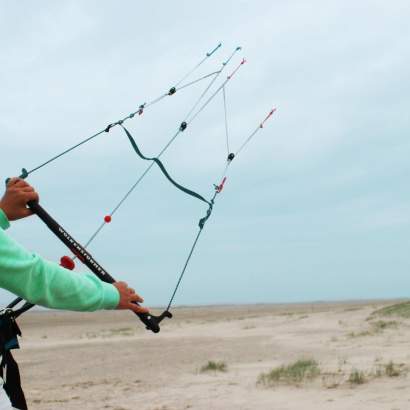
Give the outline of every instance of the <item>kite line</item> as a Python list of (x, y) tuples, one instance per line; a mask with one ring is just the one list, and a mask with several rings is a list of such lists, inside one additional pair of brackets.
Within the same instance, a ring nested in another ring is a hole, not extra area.
[[(78, 259), (85, 263), (84, 253), (89, 255), (86, 249), (107, 223), (111, 222), (113, 216), (152, 167), (156, 164), (170, 183), (183, 192), (207, 204), (208, 208), (206, 215), (199, 222), (199, 230), (180, 275), (167, 308), (162, 315), (155, 317), (149, 313), (149, 317), (140, 318), (149, 329), (155, 332), (159, 331), (159, 322), (165, 317), (173, 317), (169, 310), (206, 222), (211, 215), (216, 197), (222, 190), (226, 181), (226, 176), (229, 166), (234, 158), (263, 126), (276, 109), (271, 110), (269, 114), (258, 127), (245, 141), (235, 153), (230, 152), (229, 143), (226, 96), (226, 86), (229, 81), (246, 61), (244, 58), (237, 67), (213, 93), (205, 100), (207, 94), (214, 83), (236, 53), (242, 47), (237, 47), (220, 69), (184, 85), (179, 87), (182, 82), (198, 68), (201, 64), (221, 47), (221, 43), (211, 52), (206, 54), (206, 57), (202, 60), (166, 93), (148, 103), (141, 104), (137, 110), (121, 120), (110, 124), (101, 131), (75, 145), (29, 171), (23, 168), (20, 178), (24, 179), (37, 170), (95, 138), (105, 132), (109, 132), (112, 128), (118, 125), (123, 129), (136, 154), (142, 159), (152, 162), (108, 215), (104, 217), (104, 221), (85, 244), (84, 246), (79, 245), (81, 251), (69, 247), (74, 254), (73, 259)], [(225, 118), (225, 128), (227, 149), (228, 153), (226, 166), (219, 183), (214, 185), (215, 191), (212, 199), (208, 200), (201, 195), (190, 189), (184, 187), (173, 179), (159, 158), (179, 135), (186, 130), (189, 125), (221, 91), (223, 95)], [(185, 117), (178, 129), (171, 139), (156, 157), (151, 158), (144, 156), (133, 137), (123, 124), (127, 120), (142, 115), (145, 109), (166, 97), (171, 96), (178, 91), (209, 77), (213, 77), (195, 104)], [(66, 231), (59, 225), (37, 204), (29, 204), (35, 212), (64, 243), (64, 239), (57, 232)], [(67, 257), (63, 257), (60, 264), (69, 270), (74, 268), (73, 260)], [(19, 315), (33, 306), (28, 302), (17, 311)], [(99, 278), (111, 282), (115, 280), (108, 274)], [(8, 308), (13, 308), (22, 300), (18, 298), (10, 304)], [(55, 228), (60, 226), (60, 230)]]

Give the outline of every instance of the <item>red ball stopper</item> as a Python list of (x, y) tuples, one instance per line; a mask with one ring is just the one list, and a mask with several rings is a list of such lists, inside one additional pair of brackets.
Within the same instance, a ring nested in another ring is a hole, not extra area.
[(104, 221), (107, 223), (111, 222), (111, 217), (109, 216), (105, 216)]
[(64, 267), (65, 269), (72, 270), (75, 268), (75, 264), (73, 260), (69, 257), (67, 256), (63, 256), (60, 260), (60, 266)]

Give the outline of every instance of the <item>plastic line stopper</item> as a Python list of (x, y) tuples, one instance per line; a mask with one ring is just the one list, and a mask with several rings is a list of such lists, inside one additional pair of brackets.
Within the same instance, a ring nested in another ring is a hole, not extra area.
[(61, 266), (66, 269), (71, 270), (72, 270), (75, 268), (75, 264), (73, 260), (68, 256), (63, 256), (60, 260), (60, 266)]

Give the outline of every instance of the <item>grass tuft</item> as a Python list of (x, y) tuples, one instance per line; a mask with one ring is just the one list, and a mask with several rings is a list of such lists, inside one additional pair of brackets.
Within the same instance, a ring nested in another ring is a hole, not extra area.
[(383, 330), (389, 328), (397, 328), (398, 322), (396, 321), (388, 321), (378, 320), (380, 321), (372, 322), (371, 321), (371, 325), (376, 331), (379, 330)]
[(216, 371), (225, 372), (227, 371), (227, 367), (226, 363), (221, 361), (217, 362), (213, 361), (208, 361), (208, 363), (207, 364), (202, 366), (200, 370), (202, 373), (211, 371), (216, 372)]
[(408, 370), (403, 364), (395, 364), (392, 360), (387, 364), (378, 364), (377, 367), (373, 372), (373, 376), (376, 377), (381, 377), (385, 376), (390, 377), (397, 377), (403, 374), (407, 374)]
[(388, 377), (396, 377), (400, 375), (400, 367), (394, 364), (393, 361), (390, 361), (385, 367), (385, 372)]
[(312, 380), (320, 375), (320, 371), (317, 360), (312, 359), (300, 360), (292, 364), (286, 366), (284, 365), (278, 367), (267, 373), (261, 373), (257, 382), (266, 385), (271, 386), (281, 382), (286, 384), (297, 385), (303, 382)]
[(362, 371), (360, 371), (356, 369), (352, 369), (349, 376), (349, 381), (351, 385), (357, 385), (364, 384), (367, 380), (366, 374)]
[(362, 337), (374, 334), (369, 331), (365, 330), (357, 333), (353, 331), (349, 332), (347, 335), (348, 338), (353, 338)]
[[(370, 326), (371, 326), (369, 330), (364, 330), (360, 332), (355, 333), (357, 332), (352, 331), (347, 334), (347, 338), (354, 338), (366, 336), (373, 336), (377, 334), (383, 333), (384, 330), (390, 328), (397, 328), (398, 326), (398, 322), (394, 320), (390, 321), (378, 320), (379, 321), (369, 322)], [(370, 321), (371, 318), (366, 319)]]

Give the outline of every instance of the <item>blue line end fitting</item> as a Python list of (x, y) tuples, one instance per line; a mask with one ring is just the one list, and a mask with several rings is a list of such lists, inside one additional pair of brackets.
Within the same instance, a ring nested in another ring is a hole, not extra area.
[(221, 45), (221, 41), (218, 46), (211, 52), (206, 54), (207, 56), (208, 57), (212, 55), (216, 50), (220, 48), (222, 44)]

